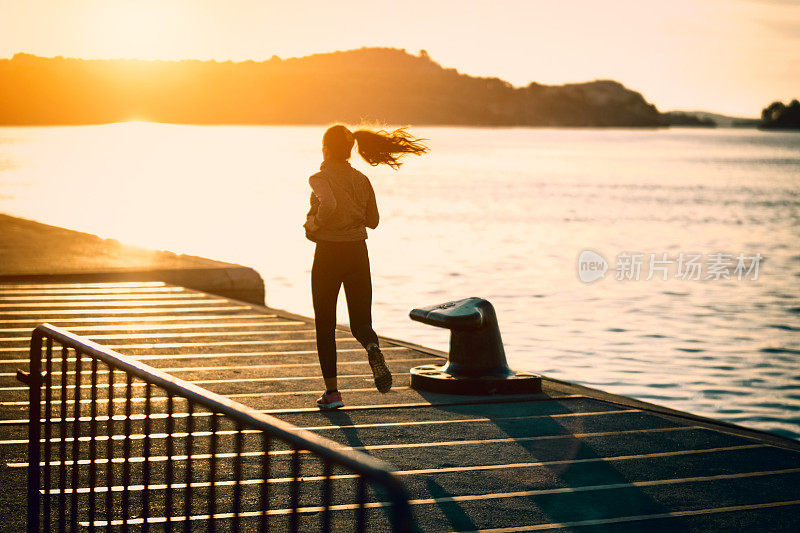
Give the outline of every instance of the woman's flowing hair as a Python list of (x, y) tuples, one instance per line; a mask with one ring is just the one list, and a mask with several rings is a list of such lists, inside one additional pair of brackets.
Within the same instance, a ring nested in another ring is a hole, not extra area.
[(348, 160), (354, 144), (357, 143), (357, 151), (366, 162), (373, 166), (385, 164), (396, 170), (402, 165), (401, 158), (409, 154), (420, 155), (429, 152), (429, 147), (424, 143), (427, 139), (416, 138), (408, 132), (406, 128), (400, 128), (390, 132), (384, 130), (372, 131), (362, 129), (352, 132), (344, 126), (336, 125), (329, 128), (323, 136), (323, 145), (328, 148), (330, 155), (336, 158)]

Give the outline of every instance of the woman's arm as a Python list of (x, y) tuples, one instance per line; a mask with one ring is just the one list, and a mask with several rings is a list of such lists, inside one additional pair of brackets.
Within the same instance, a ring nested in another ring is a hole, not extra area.
[(309, 178), (309, 183), (312, 188), (314, 194), (319, 200), (319, 206), (316, 213), (315, 221), (318, 226), (323, 226), (336, 209), (337, 205), (336, 199), (327, 181), (319, 175), (314, 175)]
[(379, 220), (379, 214), (374, 191), (368, 179), (367, 178), (368, 196), (366, 210), (366, 215), (365, 226), (374, 229), (378, 226)]
[(312, 192), (310, 195), (310, 208), (306, 216), (306, 221), (303, 226), (307, 233), (312, 233), (320, 229), (316, 222), (316, 216), (319, 206), (319, 200), (316, 195)]

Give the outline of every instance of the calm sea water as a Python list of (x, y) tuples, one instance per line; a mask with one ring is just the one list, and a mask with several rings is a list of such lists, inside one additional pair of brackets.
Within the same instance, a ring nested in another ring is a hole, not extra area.
[[(400, 172), (353, 163), (372, 178), (383, 220), (368, 241), (374, 276), (374, 323), (381, 334), (446, 349), (448, 333), (409, 321), (410, 308), (470, 296), (484, 296), (496, 306), (509, 359), (514, 366), (800, 439), (800, 134), (733, 130), (606, 130), (418, 128), (415, 133), (430, 138), (431, 155), (409, 160)], [(309, 272), (314, 247), (301, 232), (308, 200), (307, 177), (318, 169), (321, 127), (207, 127), (128, 123), (102, 126), (43, 128), (0, 128), (0, 211), (138, 244), (242, 263), (257, 268), (266, 281), (268, 305), (310, 315)], [(669, 280), (647, 278), (650, 252), (673, 262), (679, 254), (701, 254), (704, 269), (714, 262), (708, 254), (761, 255), (758, 279), (688, 280), (675, 278), (677, 263), (667, 263)], [(576, 271), (577, 256), (586, 248), (602, 254), (610, 264), (605, 278), (586, 285)], [(641, 280), (617, 280), (615, 268), (621, 253), (644, 253)], [(339, 321), (347, 322), (343, 305)]]

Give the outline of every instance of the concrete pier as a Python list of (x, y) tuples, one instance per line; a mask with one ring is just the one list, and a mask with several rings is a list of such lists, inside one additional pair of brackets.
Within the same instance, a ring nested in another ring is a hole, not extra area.
[(0, 283), (43, 283), (140, 282), (153, 281), (164, 282), (262, 305), (265, 301), (264, 283), (259, 274), (251, 268), (189, 255), (181, 255), (165, 251), (158, 251), (122, 244), (117, 241), (28, 220), (0, 214)]
[[(675, 531), (795, 531), (800, 520), (800, 442), (544, 377), (541, 393), (498, 397), (437, 394), (410, 389), (410, 368), (442, 361), (443, 353), (390, 338), (380, 340), (395, 379), (393, 389), (383, 396), (375, 390), (364, 352), (345, 327), (338, 331), (340, 387), (346, 407), (336, 412), (320, 412), (313, 404), (323, 387), (317, 361), (312, 318), (159, 281), (47, 283), (45, 279), (0, 283), (0, 521), (3, 530), (18, 531), (24, 526), (27, 406), (25, 387), (14, 379), (16, 368), (27, 369), (29, 332), (39, 323), (50, 322), (189, 381), (390, 463), (411, 494), (413, 515), (421, 531), (644, 530)], [(272, 509), (285, 508), (287, 460), (277, 457)], [(367, 510), (369, 529), (384, 532), (389, 525), (386, 511), (379, 506)], [(353, 492), (352, 482), (334, 479), (334, 503), (346, 503)], [(317, 530), (318, 515), (301, 516), (301, 531)], [(315, 490), (318, 470), (303, 471), (309, 491)], [(341, 511), (335, 530), (350, 526), (350, 514)], [(228, 493), (222, 487), (217, 495), (224, 499)]]

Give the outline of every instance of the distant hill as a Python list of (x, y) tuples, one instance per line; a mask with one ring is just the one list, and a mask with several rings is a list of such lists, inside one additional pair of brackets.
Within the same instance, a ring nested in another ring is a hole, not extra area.
[(439, 65), (423, 50), (417, 56), (392, 48), (364, 48), (356, 50), (312, 55), (304, 57), (256, 62), (97, 60), (39, 57), (23, 53), (0, 61), (0, 124), (87, 124), (116, 122), (136, 119), (160, 122), (202, 124), (322, 124), (338, 121), (350, 123), (372, 121), (394, 124), (537, 126), (650, 127), (662, 125), (661, 113), (639, 94), (610, 79), (556, 86), (533, 83), (520, 89), (501, 79), (469, 76)]
[[(702, 111), (671, 111), (663, 114), (670, 125), (687, 125), (716, 127), (757, 127), (760, 121), (755, 118), (734, 117)], [(684, 118), (688, 118), (687, 122), (681, 123)]]

